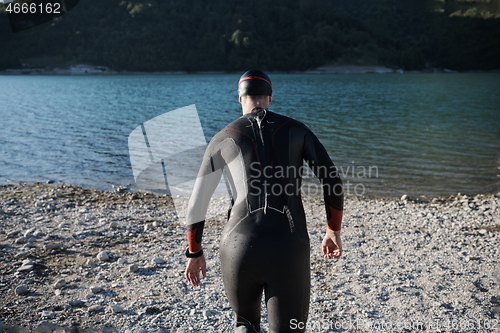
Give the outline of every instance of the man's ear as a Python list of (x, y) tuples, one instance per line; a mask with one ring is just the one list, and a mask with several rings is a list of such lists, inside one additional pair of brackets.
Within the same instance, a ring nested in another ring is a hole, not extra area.
[(242, 98), (243, 97), (239, 96), (239, 103), (242, 103)]
[(272, 96), (269, 96), (269, 103), (273, 102), (272, 101)]

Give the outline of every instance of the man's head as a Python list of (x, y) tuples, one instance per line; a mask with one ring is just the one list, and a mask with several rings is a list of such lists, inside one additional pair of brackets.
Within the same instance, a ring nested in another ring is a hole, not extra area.
[(263, 72), (257, 69), (253, 69), (246, 72), (241, 76), (238, 84), (239, 102), (242, 104), (243, 114), (250, 112), (256, 107), (261, 107), (267, 109), (270, 102), (272, 102), (272, 86), (270, 78)]
[(238, 89), (239, 97), (248, 96), (255, 96), (259, 95), (272, 96), (272, 86), (270, 78), (262, 71), (257, 69), (253, 69), (244, 73), (240, 78), (238, 85)]

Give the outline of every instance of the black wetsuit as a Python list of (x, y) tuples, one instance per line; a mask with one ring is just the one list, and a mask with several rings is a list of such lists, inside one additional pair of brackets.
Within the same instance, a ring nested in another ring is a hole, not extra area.
[(230, 303), (236, 314), (236, 332), (260, 332), (260, 309), (263, 290), (268, 310), (270, 332), (303, 332), (299, 329), (291, 329), (291, 321), (306, 324), (309, 304), (310, 284), (310, 248), (305, 216), (300, 194), (302, 169), (304, 159), (322, 182), (329, 227), (334, 230), (340, 230), (343, 206), (342, 185), (336, 169), (324, 148), (313, 133), (303, 124), (290, 118), (262, 109), (254, 109), (251, 113), (243, 115), (214, 136), (207, 148), (189, 206), (188, 215), (190, 251), (198, 251), (192, 245), (201, 246), (201, 235), (208, 202), (220, 178), (222, 167), (226, 170), (233, 192), (233, 205), (221, 237), (220, 256), (224, 286)]

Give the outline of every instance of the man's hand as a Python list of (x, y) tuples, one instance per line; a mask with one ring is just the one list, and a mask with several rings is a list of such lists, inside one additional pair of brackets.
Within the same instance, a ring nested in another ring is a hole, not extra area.
[(202, 256), (195, 258), (188, 258), (188, 262), (187, 263), (185, 272), (185, 276), (190, 283), (194, 286), (196, 287), (200, 285), (200, 268), (204, 277), (206, 277), (206, 262), (204, 257), (202, 254)]
[(322, 247), (324, 258), (332, 259), (333, 258), (339, 258), (342, 254), (342, 243), (340, 233), (340, 231), (334, 231), (327, 228), (325, 236), (322, 243)]

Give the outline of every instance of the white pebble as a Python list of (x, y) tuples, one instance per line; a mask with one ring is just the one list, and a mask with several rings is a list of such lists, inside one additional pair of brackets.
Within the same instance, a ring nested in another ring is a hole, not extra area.
[(97, 312), (102, 310), (104, 308), (100, 305), (92, 305), (94, 306), (90, 306), (88, 309), (88, 312)]
[(25, 231), (24, 236), (25, 237), (27, 238), (31, 236), (35, 230), (35, 228), (30, 228), (32, 229), (27, 229), (29, 230)]
[(22, 261), (23, 266), (24, 265), (32, 265), (34, 262), (30, 259), (29, 258)]
[(43, 311), (41, 315), (42, 317), (47, 318), (52, 318), (56, 316), (56, 313), (55, 312), (47, 311)]
[(218, 312), (213, 310), (203, 310), (202, 312), (204, 319), (208, 319), (208, 318), (218, 314)]
[(28, 253), (26, 252), (22, 251), (24, 252), (20, 252), (15, 255), (16, 258), (19, 258), (24, 256)]
[(33, 270), (34, 266), (33, 264), (25, 264), (23, 265), (16, 270), (19, 272), (24, 272)]
[(15, 288), (15, 293), (18, 295), (24, 295), (29, 293), (29, 291), (27, 287), (23, 285), (21, 285)]
[(100, 286), (94, 286), (90, 287), (91, 292), (94, 294), (96, 294), (102, 291), (104, 289)]
[(8, 233), (7, 234), (8, 237), (12, 237), (15, 236), (21, 232), (20, 230), (13, 230)]
[(117, 262), (122, 265), (127, 263), (127, 260), (123, 258), (119, 258)]
[(113, 313), (120, 313), (124, 311), (124, 308), (118, 305), (110, 305), (110, 308)]
[(65, 286), (66, 285), (66, 281), (63, 279), (61, 279), (57, 281), (56, 282), (54, 285), (55, 288), (58, 289), (59, 289)]
[(83, 301), (76, 299), (74, 299), (69, 301), (69, 305), (73, 307), (82, 307), (85, 303)]
[(48, 250), (53, 250), (62, 248), (62, 244), (58, 243), (53, 243), (49, 244), (45, 244), (45, 249)]
[(28, 242), (28, 239), (26, 237), (23, 236), (18, 238), (15, 240), (16, 245), (17, 244), (24, 244)]
[(155, 264), (164, 264), (165, 262), (165, 260), (161, 258), (158, 258), (160, 257), (154, 259), (151, 261)]
[(87, 261), (87, 265), (88, 265), (93, 268), (97, 266), (97, 263), (92, 260), (88, 259)]
[(109, 256), (107, 252), (106, 251), (102, 251), (98, 253), (97, 258), (98, 260), (103, 261), (107, 261), (109, 260)]

